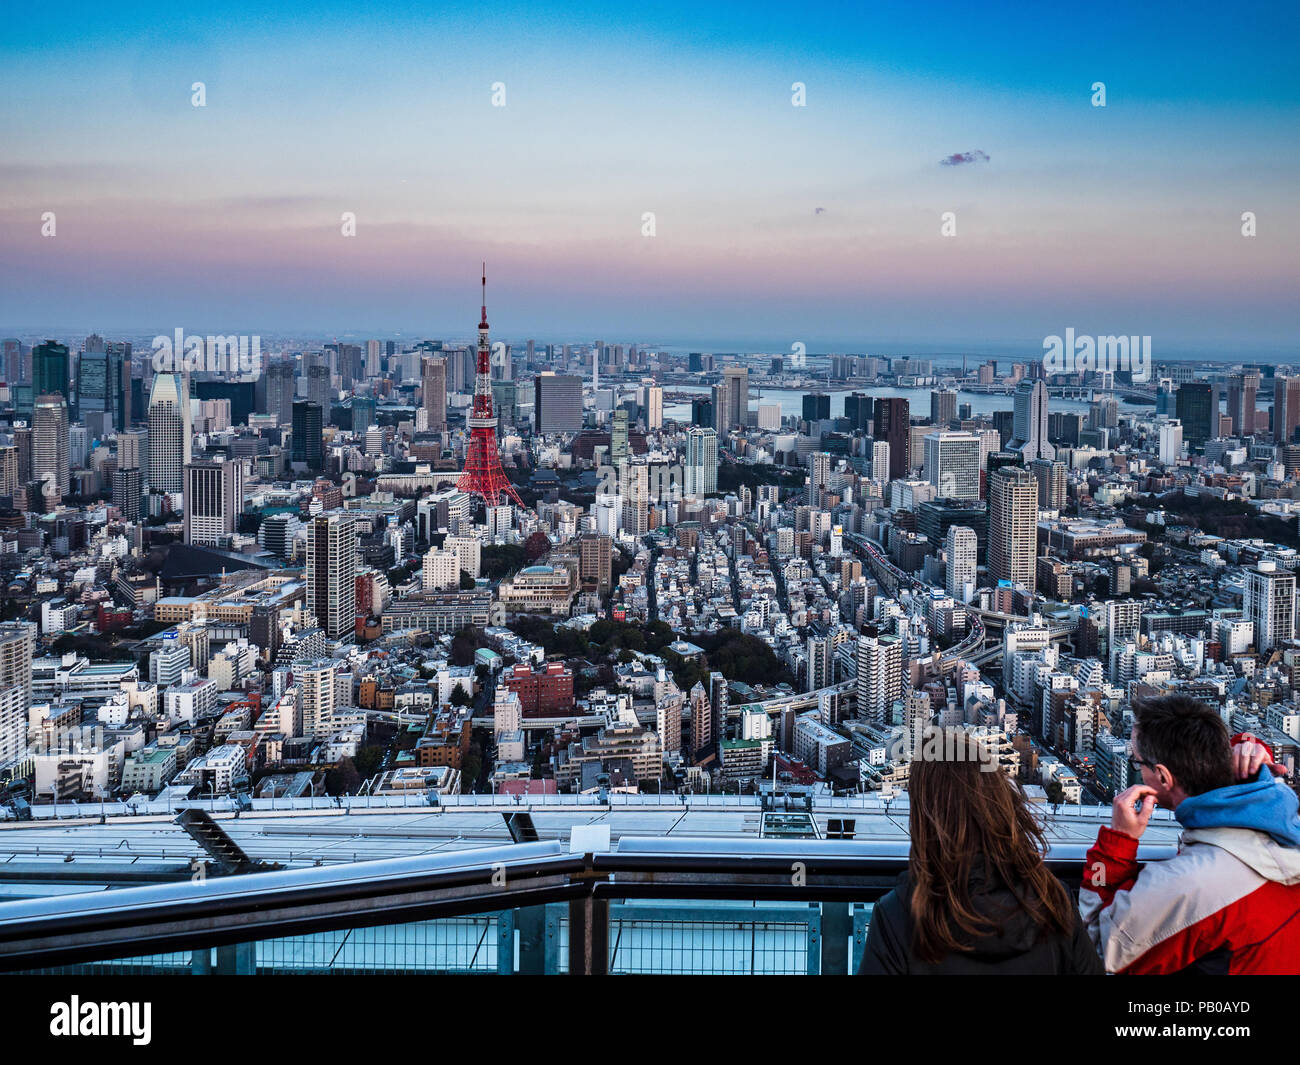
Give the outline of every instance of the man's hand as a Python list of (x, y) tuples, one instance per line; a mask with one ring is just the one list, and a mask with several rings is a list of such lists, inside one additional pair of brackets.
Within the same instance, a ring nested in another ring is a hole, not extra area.
[(1275, 776), (1285, 775), (1285, 767), (1273, 764), (1270, 750), (1249, 733), (1244, 733), (1240, 741), (1232, 748), (1232, 763), (1234, 779), (1238, 781), (1253, 781), (1262, 765), (1266, 765)]
[(1135, 839), (1140, 839), (1156, 807), (1156, 790), (1148, 785), (1138, 784), (1130, 787), (1117, 795), (1112, 806), (1111, 828)]

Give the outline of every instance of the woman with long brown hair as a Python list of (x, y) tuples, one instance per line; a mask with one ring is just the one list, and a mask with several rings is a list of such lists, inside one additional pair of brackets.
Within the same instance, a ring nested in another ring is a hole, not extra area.
[(895, 888), (874, 906), (860, 974), (1102, 974), (1102, 965), (1066, 888), (1044, 864), (1045, 838), (1020, 788), (1002, 772), (985, 747), (961, 729), (931, 729), (911, 765), (909, 784), (911, 850), (908, 868)]

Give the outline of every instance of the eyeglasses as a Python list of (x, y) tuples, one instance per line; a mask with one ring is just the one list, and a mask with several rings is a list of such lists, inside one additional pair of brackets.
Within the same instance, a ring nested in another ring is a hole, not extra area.
[(1131, 740), (1128, 743), (1128, 755), (1129, 759), (1134, 765), (1147, 768), (1154, 771), (1158, 763), (1136, 757)]

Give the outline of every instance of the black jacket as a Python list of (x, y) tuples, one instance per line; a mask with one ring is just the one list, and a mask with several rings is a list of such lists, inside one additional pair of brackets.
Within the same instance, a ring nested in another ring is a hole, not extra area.
[(900, 876), (898, 886), (874, 905), (859, 975), (1017, 975), (1104, 974), (1104, 967), (1077, 914), (1073, 933), (1067, 937), (1057, 932), (1043, 933), (1017, 904), (1015, 895), (1006, 886), (987, 877), (981, 863), (976, 863), (970, 880), (971, 900), (976, 913), (999, 920), (1000, 930), (974, 939), (968, 952), (950, 954), (935, 965), (917, 960), (912, 951), (911, 886), (907, 872)]

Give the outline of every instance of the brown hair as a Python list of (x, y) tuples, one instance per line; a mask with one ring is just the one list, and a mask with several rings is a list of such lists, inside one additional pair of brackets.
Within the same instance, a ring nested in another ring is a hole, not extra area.
[(985, 749), (962, 729), (944, 729), (941, 740), (911, 764), (909, 790), (911, 913), (913, 921), (913, 950), (920, 960), (934, 964), (950, 953), (968, 951), (973, 938), (997, 931), (997, 924), (973, 909), (969, 883), (974, 865), (982, 859), (987, 876), (1007, 887), (1018, 898), (1019, 906), (1043, 932), (1071, 933), (1077, 916), (1065, 888), (1043, 863), (1046, 840), (1021, 791), (997, 766)]
[(1190, 796), (1234, 784), (1229, 730), (1217, 711), (1207, 704), (1187, 695), (1173, 695), (1134, 702), (1134, 710), (1139, 752), (1145, 761), (1166, 766), (1180, 788)]

